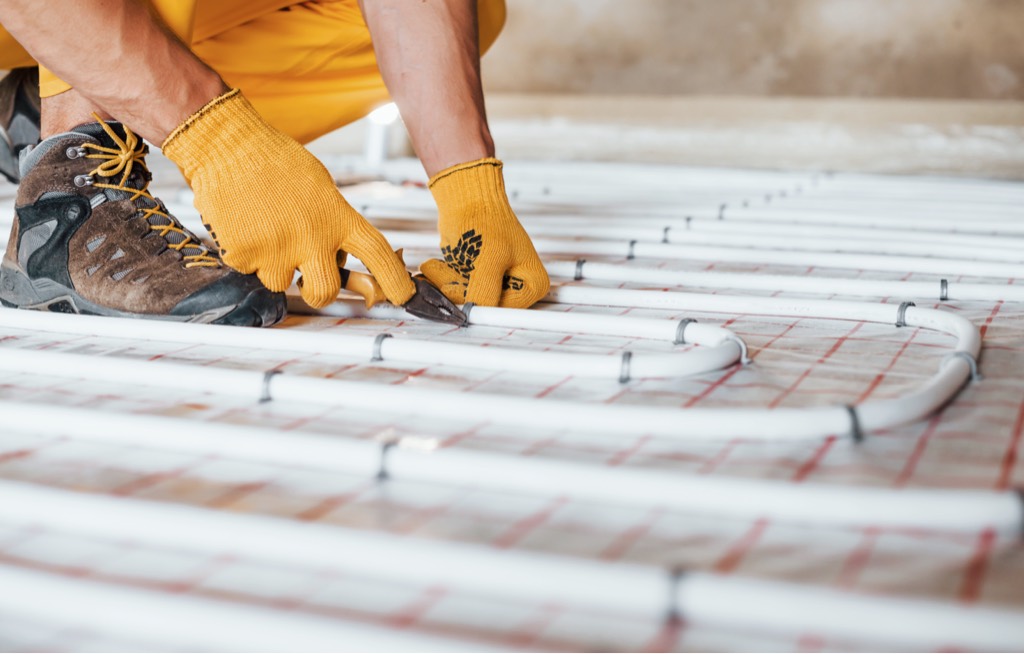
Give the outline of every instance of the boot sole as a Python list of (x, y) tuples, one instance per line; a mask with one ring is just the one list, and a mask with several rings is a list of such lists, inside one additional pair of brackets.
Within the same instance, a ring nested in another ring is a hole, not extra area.
[(48, 279), (32, 280), (18, 269), (5, 265), (0, 267), (0, 304), (4, 307), (72, 314), (157, 320), (176, 322), (260, 327), (269, 326), (281, 321), (285, 315), (284, 302), (276, 301), (265, 292), (253, 291), (243, 301), (233, 305), (218, 307), (199, 314), (179, 316), (163, 314), (142, 314), (123, 311), (95, 304), (83, 298), (73, 290)]

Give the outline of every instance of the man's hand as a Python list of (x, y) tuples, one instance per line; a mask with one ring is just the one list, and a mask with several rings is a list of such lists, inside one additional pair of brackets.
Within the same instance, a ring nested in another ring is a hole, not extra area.
[(439, 228), (444, 261), (430, 259), (421, 266), (422, 273), (453, 302), (517, 308), (528, 308), (545, 296), (549, 289), (549, 278), (531, 241), (510, 207), (504, 188), (501, 162), (491, 157), (448, 168), (431, 179), (430, 187), (439, 208)]
[(416, 287), (400, 258), (392, 250), (384, 237), (350, 206), (339, 193), (330, 174), (317, 159), (293, 139), (269, 125), (236, 89), (211, 101), (172, 132), (163, 145), (164, 154), (180, 166), (195, 194), (195, 205), (219, 247), (224, 262), (243, 273), (256, 273), (267, 288), (280, 292), (290, 287), (296, 268), (303, 273), (302, 297), (316, 309), (334, 301), (340, 289), (338, 252), (348, 252), (359, 258), (375, 277), (392, 303), (402, 305), (412, 297)]
[(431, 260), (423, 264), (421, 272), (455, 303), (470, 301), (482, 305), (526, 308), (548, 292), (549, 280), (532, 243), (510, 207), (504, 188), (500, 162), (494, 158), (495, 150), (487, 122), (480, 76), (477, 0), (441, 0), (411, 3), (406, 0), (359, 0), (372, 37), (381, 74), (402, 115), (416, 151), (428, 175), (439, 212), (439, 228), (445, 261)]

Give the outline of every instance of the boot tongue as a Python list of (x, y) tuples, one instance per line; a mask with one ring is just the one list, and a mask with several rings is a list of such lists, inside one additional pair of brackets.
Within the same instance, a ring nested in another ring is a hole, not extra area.
[[(95, 140), (103, 147), (119, 150), (122, 146), (112, 138), (100, 123), (88, 123), (74, 128), (72, 132), (85, 135)], [(164, 239), (171, 245), (178, 245), (189, 239), (196, 244), (187, 246), (180, 250), (184, 256), (206, 254), (207, 250), (200, 245), (201, 241), (194, 236), (190, 238), (177, 230), (173, 230), (164, 235)], [(136, 168), (125, 182), (125, 186), (141, 190), (148, 180), (144, 171)], [(104, 194), (111, 200), (115, 201), (131, 198), (133, 194), (126, 191), (111, 189), (104, 189)], [(122, 123), (114, 121), (109, 121), (105, 123), (123, 142), (127, 141), (127, 134)], [(149, 224), (154, 226), (181, 225), (166, 217), (156, 214), (148, 218)], [(145, 197), (139, 197), (134, 200), (134, 205), (140, 209), (150, 209), (158, 207), (157, 203)], [(121, 183), (121, 174), (111, 179), (111, 183)], [(144, 147), (143, 141), (139, 138), (137, 148)]]
[[(105, 147), (117, 149), (120, 147), (110, 136), (104, 129), (102, 124), (93, 122), (74, 127), (71, 131), (89, 136)], [(119, 122), (113, 121), (109, 121), (105, 124), (114, 131), (117, 135), (123, 141), (127, 139), (127, 135), (124, 126)]]

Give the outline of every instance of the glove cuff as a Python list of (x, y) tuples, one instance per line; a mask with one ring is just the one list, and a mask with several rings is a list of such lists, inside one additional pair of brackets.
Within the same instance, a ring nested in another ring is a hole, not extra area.
[(198, 169), (206, 162), (232, 159), (238, 150), (238, 144), (244, 142), (255, 134), (265, 133), (268, 125), (236, 87), (213, 99), (179, 125), (165, 140), (161, 147), (164, 154), (181, 168), (189, 183)]
[(440, 210), (483, 204), (494, 207), (494, 202), (508, 204), (503, 177), (503, 163), (495, 158), (489, 157), (452, 166), (438, 173), (431, 178), (428, 185)]

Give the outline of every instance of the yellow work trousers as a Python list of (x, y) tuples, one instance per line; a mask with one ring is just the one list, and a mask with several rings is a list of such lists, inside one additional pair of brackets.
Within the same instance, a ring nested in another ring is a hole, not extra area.
[[(360, 118), (389, 98), (376, 62), (371, 37), (356, 0), (324, 0), (301, 2), (294, 0), (150, 0), (163, 21), (232, 87), (239, 87), (262, 115), (275, 127), (305, 143)], [(478, 0), (481, 52), (490, 47), (502, 29), (505, 19), (505, 0)], [(33, 58), (5, 31), (0, 27), (0, 69), (35, 65)], [(66, 91), (70, 87), (41, 66), (40, 88), (43, 98)]]

